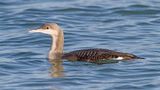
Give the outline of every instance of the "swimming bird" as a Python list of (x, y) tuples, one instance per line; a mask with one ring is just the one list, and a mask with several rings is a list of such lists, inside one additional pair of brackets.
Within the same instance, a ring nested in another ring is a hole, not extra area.
[(63, 53), (64, 41), (64, 35), (63, 31), (58, 24), (54, 23), (47, 23), (45, 24), (44, 24), (39, 28), (38, 29), (29, 31), (30, 32), (38, 32), (50, 35), (52, 39), (52, 42), (48, 57), (50, 59), (57, 59), (57, 57), (61, 56), (62, 59), (66, 59), (74, 61), (81, 61), (94, 62), (102, 60), (125, 60), (140, 59), (144, 59), (133, 54), (120, 52), (115, 51), (107, 49), (96, 48), (92, 49), (85, 49), (72, 51), (67, 53)]

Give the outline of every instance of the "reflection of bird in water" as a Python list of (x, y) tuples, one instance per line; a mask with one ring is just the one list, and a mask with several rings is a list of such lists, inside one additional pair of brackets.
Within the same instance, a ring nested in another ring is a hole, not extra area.
[(51, 76), (54, 77), (63, 77), (64, 75), (63, 71), (64, 71), (63, 65), (62, 64), (62, 60), (60, 59), (56, 59), (58, 60), (50, 60), (51, 65), (52, 63), (51, 70)]
[(51, 49), (49, 53), (49, 58), (52, 59), (58, 59), (62, 56), (63, 57), (61, 58), (70, 60), (75, 61), (81, 61), (94, 62), (98, 62), (110, 60), (124, 60), (139, 59), (143, 59), (135, 55), (127, 53), (118, 52), (106, 49), (88, 49), (78, 50), (67, 53), (65, 53), (62, 55), (63, 51), (64, 39), (63, 31), (57, 24), (53, 23), (48, 23), (43, 25), (39, 28), (40, 29), (29, 31), (32, 32), (39, 32), (43, 33), (48, 34), (52, 37), (52, 42)]

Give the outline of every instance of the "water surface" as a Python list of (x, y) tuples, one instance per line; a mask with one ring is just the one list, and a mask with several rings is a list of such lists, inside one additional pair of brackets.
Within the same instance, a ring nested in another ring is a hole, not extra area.
[[(2, 0), (0, 3), (0, 84), (1, 90), (72, 90), (121, 90), (160, 90), (160, 62), (159, 57), (160, 49), (159, 51), (160, 39), (160, 0), (136, 0), (132, 1), (126, 0), (81, 0), (43, 0), (45, 1), (39, 0)], [(57, 62), (57, 66), (53, 66), (46, 60), (50, 44), (50, 37), (42, 34), (31, 34), (27, 32), (31, 29), (34, 29), (47, 22), (55, 22), (59, 24), (64, 31), (65, 37), (65, 43), (64, 48), (65, 52), (79, 49), (90, 48), (103, 48), (136, 54), (136, 55), (147, 58), (144, 60), (140, 60), (128, 61), (111, 64), (105, 64), (101, 65), (79, 62), (72, 62), (65, 60), (61, 62)], [(58, 70), (64, 71), (60, 73)]]

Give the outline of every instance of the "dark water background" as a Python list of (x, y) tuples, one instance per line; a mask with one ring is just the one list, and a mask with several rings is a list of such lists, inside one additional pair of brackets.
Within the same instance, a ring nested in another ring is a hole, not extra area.
[[(160, 0), (1, 0), (0, 3), (0, 90), (160, 90), (160, 58), (159, 60), (160, 52)], [(63, 28), (65, 35), (65, 52), (77, 49), (92, 48), (106, 48), (114, 50), (132, 53), (147, 58), (144, 60), (139, 60), (122, 62), (111, 64), (106, 64), (100, 65), (78, 62), (63, 61), (62, 65), (57, 68), (51, 65), (46, 58), (47, 56), (50, 45), (50, 40), (49, 36), (41, 34), (30, 34), (28, 31), (37, 27), (46, 22), (56, 22)], [(59, 68), (65, 70), (62, 72), (58, 72)]]

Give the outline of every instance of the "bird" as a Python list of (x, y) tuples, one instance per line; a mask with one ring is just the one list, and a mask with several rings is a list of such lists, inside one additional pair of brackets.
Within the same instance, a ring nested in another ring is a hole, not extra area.
[(48, 56), (48, 58), (53, 60), (54, 59), (58, 59), (59, 57), (63, 59), (67, 59), (73, 61), (78, 61), (93, 62), (97, 62), (111, 60), (128, 60), (141, 59), (145, 59), (143, 58), (142, 58), (133, 54), (121, 52), (116, 51), (107, 49), (97, 48), (82, 49), (76, 50), (69, 52), (65, 53), (63, 52), (64, 42), (64, 35), (63, 31), (60, 26), (56, 23), (46, 23), (42, 25), (37, 29), (33, 30), (31, 30), (28, 32), (35, 33), (37, 32), (47, 34), (51, 36), (52, 41), (50, 49)]

